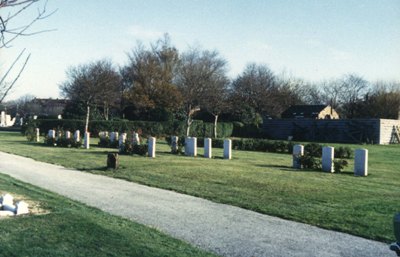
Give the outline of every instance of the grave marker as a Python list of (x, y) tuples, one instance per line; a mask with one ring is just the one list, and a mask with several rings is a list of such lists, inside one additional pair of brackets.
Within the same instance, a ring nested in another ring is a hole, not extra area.
[(148, 141), (149, 142), (148, 145), (148, 156), (152, 158), (155, 158), (156, 152), (156, 138), (154, 137), (150, 137)]
[(322, 169), (323, 171), (333, 173), (334, 171), (334, 162), (333, 164), (334, 156), (334, 147), (323, 147), (322, 152)]
[(204, 157), (207, 158), (212, 158), (212, 139), (210, 138), (205, 138), (204, 141)]
[(228, 160), (232, 159), (232, 141), (230, 139), (226, 139), (225, 141), (224, 139), (224, 159), (228, 159)]
[(301, 169), (301, 161), (300, 163), (301, 158), (304, 154), (304, 146), (302, 145), (294, 145), (293, 148), (293, 168), (296, 169)]
[(355, 176), (367, 176), (368, 174), (368, 150), (366, 149), (356, 149), (355, 152), (354, 171)]
[(84, 147), (85, 149), (89, 149), (90, 147), (90, 132), (85, 132), (84, 139)]

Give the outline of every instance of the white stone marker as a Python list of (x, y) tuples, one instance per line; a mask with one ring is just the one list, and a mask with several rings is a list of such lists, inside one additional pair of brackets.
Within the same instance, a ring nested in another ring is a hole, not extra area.
[(232, 159), (232, 140), (228, 139), (225, 139), (224, 142), (224, 159), (230, 159), (228, 160)]
[(28, 206), (29, 206), (26, 202), (22, 201), (20, 201), (16, 203), (16, 207), (15, 214), (17, 215), (28, 214), (29, 212)]
[(124, 150), (124, 146), (126, 139), (127, 135), (126, 133), (122, 133), (119, 138), (119, 142), (118, 144), (120, 151), (123, 151)]
[(1, 199), (1, 204), (4, 205), (13, 205), (13, 196), (9, 194), (6, 194), (2, 196)]
[(36, 128), (35, 131), (36, 131), (35, 140), (36, 142), (40, 142), (40, 132), (39, 128)]
[(140, 141), (139, 134), (135, 132), (133, 134), (132, 140), (133, 140), (132, 144), (133, 142), (133, 145), (140, 145)]
[(323, 171), (333, 173), (334, 171), (334, 166), (333, 162), (334, 158), (334, 147), (323, 147), (322, 152), (322, 169)]
[(55, 130), (49, 130), (48, 133), (48, 137), (51, 138), (55, 138), (56, 134)]
[(178, 151), (178, 145), (179, 137), (175, 136), (172, 136), (171, 139), (171, 152), (173, 153), (177, 153)]
[(185, 140), (185, 155), (188, 156), (190, 155), (190, 151), (189, 149), (191, 148), (191, 144), (192, 142), (191, 137), (186, 137)]
[(366, 149), (356, 149), (355, 152), (354, 171), (354, 175), (357, 176), (367, 176), (368, 174), (368, 150)]
[(65, 137), (66, 139), (70, 139), (71, 137), (71, 132), (67, 130), (66, 132), (65, 130)]
[(304, 154), (304, 146), (302, 145), (294, 145), (293, 148), (293, 168), (296, 169), (301, 169), (301, 165), (300, 160), (301, 156), (305, 155)]
[(204, 141), (204, 157), (207, 158), (212, 158), (212, 139), (210, 138), (205, 138)]
[(196, 157), (197, 155), (197, 139), (196, 137), (192, 137), (191, 140), (190, 156)]
[(74, 138), (75, 142), (80, 142), (80, 131), (78, 130), (76, 130), (74, 134)]
[(84, 139), (84, 147), (85, 149), (89, 149), (90, 147), (90, 132), (85, 132)]
[(1, 127), (5, 127), (6, 125), (6, 116), (5, 111), (1, 111), (0, 121), (0, 125)]
[(148, 156), (152, 158), (155, 158), (156, 152), (156, 138), (154, 137), (149, 137), (148, 142)]

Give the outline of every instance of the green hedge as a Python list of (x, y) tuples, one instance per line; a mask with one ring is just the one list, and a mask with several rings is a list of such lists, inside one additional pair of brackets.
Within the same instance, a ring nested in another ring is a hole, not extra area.
[[(182, 135), (186, 134), (186, 124), (182, 121), (167, 121), (163, 122), (147, 121), (134, 121), (122, 120), (100, 121), (94, 120), (96, 121), (90, 121), (89, 126), (89, 130), (93, 136), (97, 136), (100, 131), (112, 131), (127, 132), (133, 130), (139, 131), (140, 129), (143, 136), (155, 136), (157, 137), (171, 135)], [(77, 130), (84, 131), (85, 124), (85, 120), (70, 120), (64, 119), (60, 120), (56, 119), (38, 119), (36, 120), (31, 120), (24, 126), (23, 131), (34, 128), (39, 128), (42, 133), (48, 133), (46, 132), (51, 129), (60, 130), (58, 129), (73, 131)], [(213, 131), (213, 123), (207, 123), (196, 119), (191, 126), (190, 135), (197, 137), (212, 137)], [(224, 138), (232, 136), (233, 128), (233, 123), (228, 123), (220, 122), (217, 126), (218, 137)]]

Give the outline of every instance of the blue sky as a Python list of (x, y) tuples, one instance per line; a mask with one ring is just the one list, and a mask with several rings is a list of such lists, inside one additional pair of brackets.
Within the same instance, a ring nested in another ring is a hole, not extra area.
[[(180, 51), (184, 51), (190, 46), (200, 46), (205, 49), (218, 50), (229, 63), (229, 76), (234, 79), (249, 62), (266, 64), (277, 74), (284, 73), (310, 81), (315, 82), (340, 76), (347, 73), (355, 73), (370, 81), (381, 80), (400, 80), (400, 0), (394, 0), (241, 0), (116, 0), (112, 1), (98, 0), (49, 0), (47, 10), (59, 9), (54, 15), (36, 24), (31, 30), (56, 29), (56, 31), (18, 39), (11, 48), (0, 50), (0, 68), (2, 72), (22, 48), (26, 48), (32, 55), (29, 65), (8, 100), (15, 98), (28, 93), (40, 97), (59, 97), (59, 84), (65, 80), (65, 72), (68, 67), (108, 57), (118, 65), (123, 65), (127, 59), (126, 55), (140, 40), (145, 44), (153, 42), (166, 33), (170, 35), (172, 42)], [(29, 16), (21, 16), (20, 21), (28, 20)]]

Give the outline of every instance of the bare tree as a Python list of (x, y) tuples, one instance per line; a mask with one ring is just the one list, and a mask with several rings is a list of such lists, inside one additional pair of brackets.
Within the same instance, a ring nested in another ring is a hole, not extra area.
[(118, 94), (121, 79), (119, 74), (113, 66), (111, 62), (107, 60), (102, 60), (70, 68), (67, 72), (67, 81), (66, 81), (60, 85), (60, 89), (63, 95), (71, 100), (84, 103), (86, 108), (86, 116), (85, 131), (88, 131), (90, 112), (91, 105), (97, 107), (102, 104), (105, 110), (113, 99), (114, 94)]
[(183, 97), (187, 128), (186, 131), (186, 135), (189, 136), (194, 114), (200, 110), (200, 108), (208, 106), (209, 110), (215, 116), (215, 122), (216, 124), (221, 107), (219, 101), (223, 98), (217, 99), (219, 93), (225, 89), (228, 80), (225, 74), (226, 72), (226, 61), (220, 57), (217, 51), (199, 50), (201, 49), (194, 48), (182, 54), (181, 61), (177, 74), (176, 83)]
[(338, 79), (322, 82), (322, 90), (323, 98), (325, 103), (330, 105), (341, 113), (341, 116), (348, 118), (353, 118), (357, 115), (355, 114), (357, 103), (363, 99), (369, 88), (369, 83), (361, 77), (357, 75), (353, 74), (348, 74)]
[[(16, 22), (16, 19), (41, 0), (0, 0), (0, 50), (11, 47), (12, 42), (19, 37), (30, 36), (48, 31), (50, 30), (33, 31), (30, 30), (35, 23), (46, 18), (55, 12), (48, 14), (46, 8), (47, 2), (41, 7), (37, 9), (38, 11), (36, 15), (26, 24), (21, 25)], [(2, 102), (16, 83), (28, 63), (31, 54), (24, 56), (25, 52), (24, 48), (20, 53), (5, 73), (0, 76), (0, 103)], [(11, 71), (17, 69), (17, 74), (9, 83)]]

